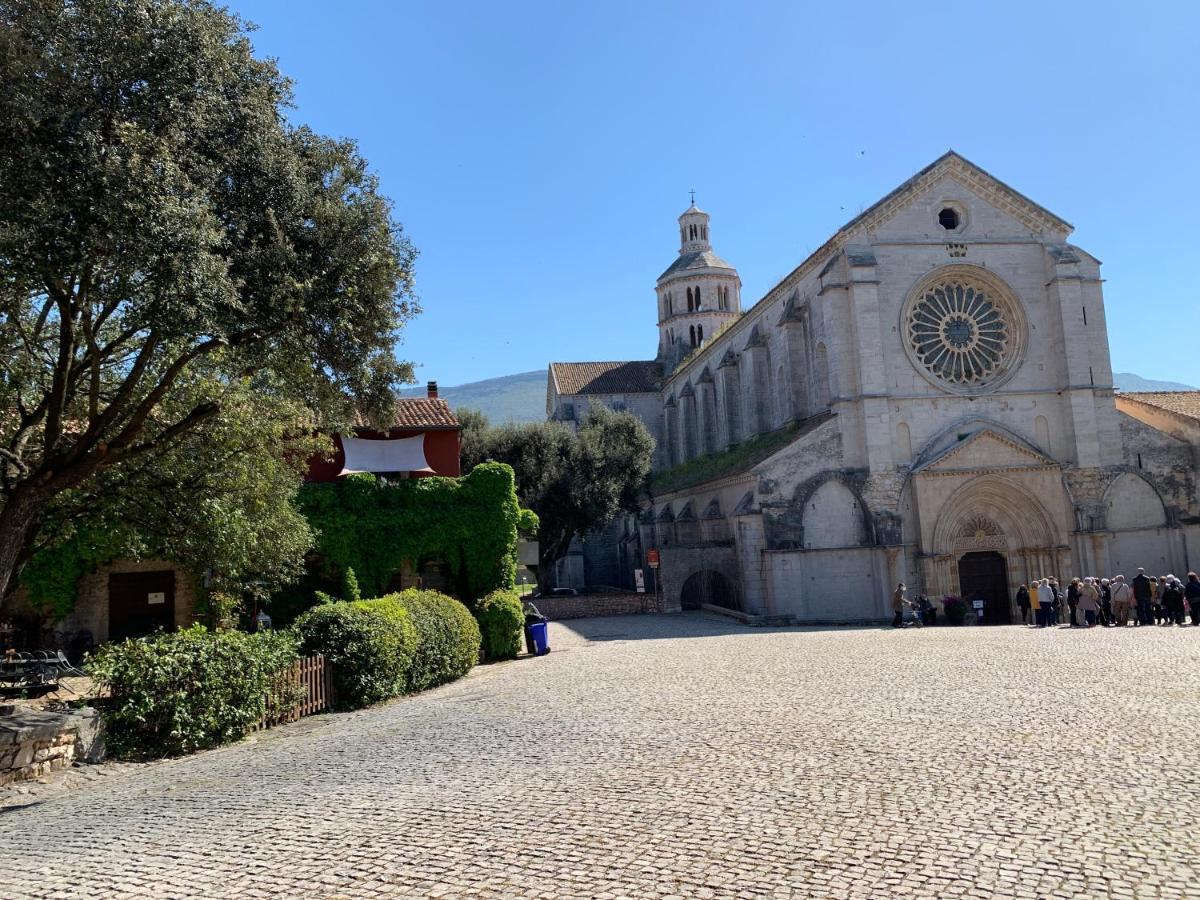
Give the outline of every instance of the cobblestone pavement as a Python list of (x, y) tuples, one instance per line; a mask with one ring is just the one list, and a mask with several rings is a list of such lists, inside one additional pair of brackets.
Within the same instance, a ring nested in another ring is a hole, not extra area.
[(361, 713), (314, 717), (222, 751), (115, 772), (0, 813), (0, 893), (5, 897), (638, 897), (1167, 897), (1200, 896), (1200, 629), (1034, 631), (1021, 628), (892, 630), (752, 629), (699, 615), (595, 619), (552, 626), (552, 655), (481, 668), (457, 684)]

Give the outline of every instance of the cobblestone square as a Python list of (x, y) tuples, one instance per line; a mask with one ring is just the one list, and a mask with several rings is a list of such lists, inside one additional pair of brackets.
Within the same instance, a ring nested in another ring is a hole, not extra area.
[(1029, 630), (1024, 628), (848, 629), (751, 629), (705, 615), (607, 618), (554, 624), (550, 656), (482, 667), (457, 684), (359, 713), (318, 716), (219, 751), (143, 766), (114, 766), (69, 788), (46, 786), (0, 814), (0, 894), (7, 898), (95, 897), (993, 897), (1200, 897), (1200, 629)]

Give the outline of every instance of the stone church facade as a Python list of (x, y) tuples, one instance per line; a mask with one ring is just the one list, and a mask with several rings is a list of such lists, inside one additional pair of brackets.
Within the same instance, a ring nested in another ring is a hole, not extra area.
[(1072, 226), (951, 151), (852, 220), (744, 313), (737, 270), (712, 251), (709, 216), (694, 205), (680, 216), (680, 255), (657, 281), (659, 347), (655, 360), (608, 363), (552, 363), (546, 409), (552, 418), (578, 422), (597, 403), (639, 415), (657, 440), (654, 479), (642, 512), (583, 542), (568, 578), (627, 587), (649, 548), (661, 551), (661, 593), (667, 610), (711, 604), (754, 615), (806, 622), (877, 620), (888, 614), (890, 590), (900, 581), (937, 602), (945, 595), (985, 595), (993, 621), (1008, 621), (1016, 587), (1038, 577), (1183, 572), (1200, 564), (1197, 432), (1135, 404), (1119, 405), (1113, 388), (1099, 260), (1068, 241)]

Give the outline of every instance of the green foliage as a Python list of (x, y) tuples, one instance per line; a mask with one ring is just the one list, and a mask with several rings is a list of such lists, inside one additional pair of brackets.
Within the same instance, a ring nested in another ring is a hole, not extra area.
[(651, 479), (650, 489), (656, 494), (671, 492), (746, 469), (760, 462), (792, 442), (800, 433), (801, 423), (791, 422), (772, 432), (758, 435), (742, 443), (733, 446), (722, 452), (693, 459), (657, 473)]
[(400, 593), (389, 595), (379, 600), (397, 603), (408, 612), (417, 633), (417, 644), (409, 674), (408, 689), (414, 692), (452, 681), (466, 674), (479, 660), (481, 637), (479, 626), (469, 610), (457, 600), (435, 591), (411, 589)]
[(464, 450), (463, 463), (466, 470), (486, 459), (508, 463), (516, 474), (519, 501), (538, 515), (539, 571), (543, 579), (567, 552), (574, 537), (605, 526), (621, 511), (635, 511), (651, 467), (654, 442), (644, 425), (630, 413), (617, 413), (595, 406), (576, 432), (560, 421), (487, 429)]
[(406, 611), (396, 604), (379, 601), (360, 601), (356, 603), (335, 602), (314, 607), (297, 619), (294, 628), (299, 637), (301, 651), (306, 655), (323, 654), (332, 667), (338, 705), (350, 709), (371, 705), (398, 695), (407, 688), (410, 668), (417, 642), (417, 633)]
[(475, 614), (478, 620), (482, 637), (484, 657), (490, 660), (514, 659), (520, 652), (524, 621), (523, 603), (515, 591), (494, 591), (476, 603)]
[(195, 625), (190, 629), (102, 646), (87, 664), (95, 679), (110, 690), (113, 698), (105, 712), (108, 748), (117, 755), (143, 757), (184, 754), (242, 738), (251, 726), (266, 714), (266, 697), (276, 680), (276, 675), (295, 661), (297, 654), (294, 638), (285, 633), (247, 634), (235, 631), (214, 633)]
[(214, 631), (232, 630), (236, 628), (245, 606), (244, 600), (238, 595), (222, 591), (210, 591), (202, 597), (197, 612), (204, 617), (209, 628)]
[[(327, 138), (291, 121), (291, 86), (272, 60), (255, 58), (244, 22), (207, 0), (139, 0), (135, 2), (0, 0), (0, 343), (0, 498), (0, 596), (7, 595), (27, 558), (60, 539), (62, 524), (108, 510), (104, 525), (125, 521), (120, 492), (131, 489), (150, 522), (133, 521), (144, 538), (175, 516), (219, 524), (207, 530), (169, 529), (171, 539), (199, 558), (213, 539), (237, 578), (264, 562), (271, 573), (298, 567), (304, 525), (276, 502), (295, 482), (273, 480), (272, 492), (256, 494), (271, 516), (214, 483), (233, 469), (232, 481), (255, 478), (253, 467), (226, 453), (237, 442), (190, 440), (228, 414), (242, 424), (279, 402), (309, 410), (301, 435), (336, 430), (361, 412), (376, 423), (391, 413), (394, 388), (411, 377), (412, 367), (393, 356), (400, 330), (419, 309), (411, 293), (415, 253), (366, 162), (351, 141)], [(155, 511), (146, 500), (159, 480), (178, 487), (168, 500), (190, 499)], [(188, 472), (201, 486), (189, 486), (162, 458), (199, 454)]]
[(71, 532), (33, 557), (23, 571), (21, 581), (34, 608), (52, 620), (60, 619), (72, 611), (77, 595), (78, 580), (111, 559), (132, 553), (136, 546), (136, 540), (127, 529), (82, 528)]
[(361, 593), (358, 581), (353, 568), (348, 566), (343, 572), (342, 587), (342, 599), (346, 601), (358, 601), (362, 599)]
[[(303, 558), (315, 538), (293, 501), (303, 478), (303, 461), (319, 446), (308, 435), (312, 415), (300, 404), (277, 397), (266, 376), (227, 390), (232, 403), (158, 455), (148, 456), (140, 467), (119, 466), (99, 472), (85, 487), (63, 492), (42, 512), (41, 542), (20, 576), (36, 605), (56, 619), (70, 610), (76, 597), (78, 578), (117, 556), (170, 558), (192, 573), (210, 572), (216, 589), (240, 596), (251, 590), (287, 583), (302, 572)], [(208, 389), (198, 384), (190, 387), (185, 405)], [(178, 397), (167, 404), (173, 410)]]
[(521, 517), (510, 467), (495, 463), (479, 466), (464, 478), (413, 478), (390, 484), (367, 473), (348, 476), (335, 483), (304, 485), (299, 494), (302, 511), (318, 534), (319, 574), (336, 584), (340, 574), (351, 568), (367, 594), (382, 595), (406, 561), (415, 566), (430, 558), (444, 561), (458, 580), (460, 595), (472, 599), (498, 588), (515, 586), (517, 530)]

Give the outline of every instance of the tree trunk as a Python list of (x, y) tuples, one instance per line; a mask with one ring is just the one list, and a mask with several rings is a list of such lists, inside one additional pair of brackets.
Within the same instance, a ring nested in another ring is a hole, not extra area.
[(0, 507), (0, 609), (10, 593), (16, 589), (20, 568), (24, 564), (30, 538), (35, 529), (38, 511), (45, 499), (31, 488), (23, 487), (13, 491)]
[(572, 532), (565, 532), (550, 540), (543, 539), (543, 535), (539, 534), (539, 547), (538, 586), (540, 592), (545, 596), (550, 589), (555, 564), (567, 554), (574, 536)]

